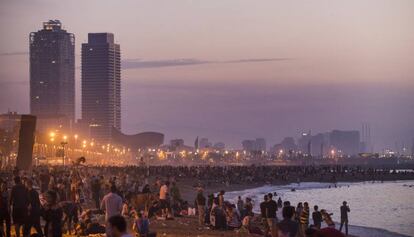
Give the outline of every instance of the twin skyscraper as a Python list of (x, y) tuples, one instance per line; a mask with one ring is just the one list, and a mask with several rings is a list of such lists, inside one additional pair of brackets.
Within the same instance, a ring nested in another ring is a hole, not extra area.
[[(30, 33), (30, 106), (31, 114), (38, 116), (39, 128), (45, 130), (51, 127), (63, 126), (72, 129), (75, 124), (75, 36), (63, 29), (60, 20), (52, 20), (43, 23), (43, 29), (36, 32)], [(87, 135), (100, 142), (110, 142), (114, 129), (121, 130), (121, 78), (120, 45), (114, 42), (114, 35), (110, 33), (88, 33), (88, 43), (82, 44), (81, 76), (82, 119), (78, 121), (78, 126), (87, 129)]]

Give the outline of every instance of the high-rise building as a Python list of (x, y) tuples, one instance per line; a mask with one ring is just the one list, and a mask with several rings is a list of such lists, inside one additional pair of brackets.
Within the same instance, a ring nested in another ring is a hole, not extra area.
[(30, 107), (31, 113), (40, 117), (56, 117), (60, 118), (63, 116), (74, 122), (75, 114), (75, 39), (74, 34), (70, 33), (62, 29), (62, 23), (58, 20), (50, 20), (43, 23), (43, 29), (36, 32), (30, 33)]
[(360, 152), (360, 135), (359, 131), (348, 131), (334, 130), (330, 132), (329, 136), (330, 146), (335, 149), (339, 152), (345, 155), (351, 156), (356, 155)]
[(120, 51), (120, 45), (114, 43), (114, 35), (111, 33), (90, 33), (88, 36), (88, 43), (82, 44), (82, 121), (88, 125), (90, 137), (102, 142), (110, 142), (112, 138), (112, 128), (119, 130), (121, 129), (121, 74)]

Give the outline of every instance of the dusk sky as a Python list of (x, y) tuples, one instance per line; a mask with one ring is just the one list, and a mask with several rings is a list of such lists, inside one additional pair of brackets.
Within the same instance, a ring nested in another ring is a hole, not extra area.
[(121, 45), (122, 65), (122, 131), (129, 134), (146, 131), (158, 131), (166, 134), (166, 142), (173, 138), (184, 138), (187, 144), (192, 145), (196, 137), (207, 137), (214, 142), (221, 141), (234, 148), (240, 147), (240, 140), (263, 136), (271, 146), (286, 136), (298, 137), (301, 131), (323, 132), (338, 129), (360, 130), (363, 122), (370, 122), (375, 149), (405, 145), (410, 147), (414, 136), (414, 0), (287, 0), (283, 1), (269, 0), (187, 0), (149, 1), (127, 0), (119, 1), (85, 0), (56, 1), (50, 0), (0, 0), (0, 13), (1, 40), (0, 47), (0, 114), (10, 110), (29, 114), (29, 33), (41, 29), (43, 21), (59, 18), (66, 30), (76, 35), (76, 81), (77, 117), (80, 118), (80, 48), (90, 32), (113, 32), (115, 41)]

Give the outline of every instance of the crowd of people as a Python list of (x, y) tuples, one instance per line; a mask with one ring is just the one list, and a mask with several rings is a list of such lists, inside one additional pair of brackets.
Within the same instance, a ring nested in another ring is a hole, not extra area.
[[(196, 200), (196, 204), (198, 212), (199, 225), (208, 225), (215, 229), (224, 230), (237, 230), (238, 234), (249, 236), (286, 237), (303, 237), (310, 236), (325, 237), (346, 236), (342, 234), (342, 227), (345, 226), (345, 234), (348, 235), (348, 213), (350, 209), (345, 200), (340, 208), (341, 214), (340, 228), (337, 230), (331, 216), (334, 215), (323, 209), (321, 211), (317, 205), (313, 206), (313, 211), (311, 214), (308, 202), (301, 202), (297, 204), (296, 208), (288, 201), (283, 201), (279, 196), (276, 201), (272, 198), (277, 197), (277, 193), (269, 193), (265, 195), (263, 200), (260, 204), (260, 215), (253, 214), (253, 205), (252, 200), (248, 197), (244, 200), (239, 196), (236, 203), (232, 203), (224, 199), (224, 191), (219, 192), (217, 196), (212, 195), (207, 204), (202, 190), (199, 190)], [(326, 227), (322, 228), (322, 222), (326, 222)], [(312, 217), (312, 224), (309, 222)], [(277, 213), (281, 208), (281, 213)], [(279, 219), (279, 214), (283, 216)]]
[[(241, 234), (255, 234), (261, 236), (306, 236), (326, 232), (330, 233), (336, 229), (329, 212), (315, 205), (311, 216), (309, 203), (299, 203), (295, 209), (288, 201), (282, 202), (275, 192), (264, 195), (264, 200), (260, 205), (260, 215), (253, 213), (254, 202), (248, 197), (244, 200), (240, 197), (234, 204), (225, 199), (225, 191), (205, 194), (205, 187), (212, 182), (218, 182), (224, 186), (239, 183), (298, 180), (308, 177), (328, 176), (335, 181), (344, 176), (357, 176), (376, 177), (380, 174), (393, 175), (392, 171), (357, 167), (275, 167), (271, 166), (193, 167), (173, 167), (169, 166), (153, 167), (85, 167), (36, 167), (30, 172), (15, 170), (2, 172), (0, 178), (1, 197), (0, 202), (0, 237), (11, 237), (12, 225), (16, 237), (36, 236), (59, 237), (65, 233), (75, 235), (104, 234), (119, 237), (131, 232), (138, 236), (144, 237), (155, 236), (155, 231), (150, 229), (150, 219), (165, 220), (191, 215), (198, 215), (198, 225), (219, 230), (234, 230)], [(193, 180), (198, 184), (194, 186), (196, 194), (195, 200), (183, 200), (178, 183), (182, 179)], [(339, 230), (345, 227), (345, 233), (348, 234), (348, 221), (347, 214), (350, 210), (345, 201), (341, 209), (341, 224)], [(321, 228), (323, 220), (328, 228)], [(280, 209), (282, 216), (280, 220), (277, 213)], [(309, 218), (312, 217), (313, 223), (309, 225)]]

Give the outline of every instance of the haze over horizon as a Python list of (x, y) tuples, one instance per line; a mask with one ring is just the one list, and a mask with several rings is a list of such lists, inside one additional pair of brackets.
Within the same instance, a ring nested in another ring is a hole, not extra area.
[(0, 26), (3, 33), (0, 48), (0, 114), (10, 110), (29, 114), (29, 33), (41, 29), (43, 21), (59, 19), (66, 30), (76, 35), (76, 102), (77, 118), (80, 118), (80, 48), (90, 32), (113, 32), (115, 41), (121, 45), (122, 71), (122, 131), (129, 134), (146, 131), (159, 131), (166, 135), (166, 140), (183, 137), (190, 146), (196, 137), (207, 137), (214, 142), (221, 141), (234, 148), (240, 147), (240, 140), (265, 137), (269, 147), (287, 136), (298, 137), (302, 131), (325, 132), (333, 129), (360, 130), (362, 122), (369, 122), (376, 150), (405, 145), (410, 148), (414, 134), (414, 20), (414, 1), (407, 0), (293, 1), (266, 1), (256, 2), (244, 0), (174, 1), (103, 1), (99, 0), (81, 1), (24, 0), (20, 1), (4, 0), (0, 2)]

